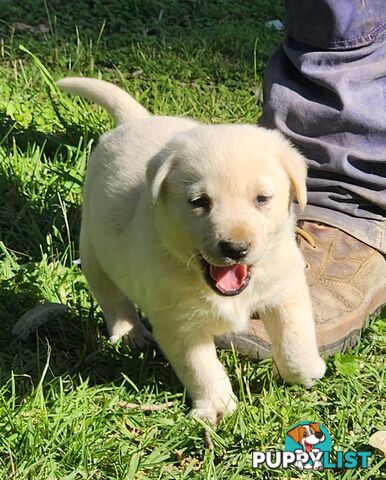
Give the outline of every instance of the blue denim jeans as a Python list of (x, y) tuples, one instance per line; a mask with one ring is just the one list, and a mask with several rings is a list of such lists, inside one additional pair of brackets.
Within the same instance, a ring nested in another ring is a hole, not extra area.
[(286, 0), (286, 39), (273, 54), (266, 69), (264, 84), (264, 109), (260, 124), (269, 128), (279, 128), (307, 158), (308, 170), (308, 206), (299, 218), (318, 221), (337, 227), (386, 254), (386, 0)]

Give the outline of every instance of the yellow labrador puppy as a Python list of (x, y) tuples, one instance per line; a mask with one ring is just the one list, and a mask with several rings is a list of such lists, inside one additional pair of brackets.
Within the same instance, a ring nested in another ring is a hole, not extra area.
[(245, 329), (252, 312), (258, 311), (272, 340), (272, 354), (279, 373), (287, 381), (310, 386), (325, 374), (325, 364), (318, 352), (310, 298), (304, 272), (304, 261), (295, 241), (292, 197), (294, 192), (301, 207), (306, 203), (306, 170), (303, 158), (279, 133), (248, 125), (205, 126), (188, 119), (151, 115), (128, 94), (114, 85), (100, 80), (84, 78), (66, 78), (58, 82), (59, 89), (83, 96), (106, 108), (118, 124), (117, 128), (103, 135), (90, 158), (85, 182), (80, 251), (83, 270), (104, 313), (112, 342), (127, 334), (134, 342), (141, 343), (148, 334), (139, 319), (134, 305), (138, 305), (148, 316), (153, 327), (153, 335), (189, 392), (193, 402), (192, 415), (207, 419), (214, 424), (225, 414), (236, 409), (236, 400), (228, 378), (216, 355), (213, 337)]

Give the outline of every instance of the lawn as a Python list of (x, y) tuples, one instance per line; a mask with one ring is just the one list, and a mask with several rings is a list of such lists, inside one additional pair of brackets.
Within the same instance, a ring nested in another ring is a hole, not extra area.
[[(81, 100), (57, 94), (52, 79), (78, 74), (103, 77), (124, 87), (154, 113), (191, 116), (205, 122), (256, 123), (261, 112), (262, 76), (268, 57), (282, 37), (282, 33), (264, 26), (267, 21), (284, 17), (280, 0), (132, 0), (118, 1), (0, 0), (0, 328), (0, 479), (246, 479), (307, 478), (386, 479), (386, 463), (381, 454), (374, 452), (369, 469), (305, 474), (294, 471), (251, 469), (252, 450), (284, 449), (285, 432), (299, 420), (318, 420), (330, 431), (336, 450), (368, 450), (367, 441), (374, 430), (386, 430), (386, 315), (370, 320), (358, 345), (345, 354), (329, 358), (327, 375), (310, 390), (280, 383), (272, 378), (270, 359), (255, 363), (232, 352), (220, 352), (241, 404), (235, 415), (223, 421), (213, 438), (214, 450), (205, 449), (201, 424), (187, 418), (188, 398), (169, 365), (158, 350), (139, 352), (109, 344), (101, 312), (93, 300), (77, 263), (82, 181), (88, 156), (99, 135), (113, 125), (104, 111)], [(25, 312), (47, 302), (61, 303), (70, 307), (39, 327), (25, 340), (11, 335), (12, 327)], [(155, 405), (171, 401), (174, 405), (166, 410), (147, 412), (122, 407), (121, 401)]]

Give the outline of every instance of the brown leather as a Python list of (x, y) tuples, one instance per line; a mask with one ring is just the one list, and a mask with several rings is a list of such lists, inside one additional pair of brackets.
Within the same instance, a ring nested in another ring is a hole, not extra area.
[[(326, 354), (331, 354), (337, 351), (343, 351), (354, 344), (368, 316), (381, 308), (386, 302), (386, 259), (380, 252), (336, 228), (315, 222), (305, 221), (299, 223), (300, 230), (306, 231), (305, 235), (298, 235), (298, 242), (305, 258), (307, 275), (314, 311), (319, 349)], [(261, 321), (257, 319), (252, 319), (248, 331), (243, 334), (232, 336), (232, 342), (236, 350), (249, 355), (262, 358), (268, 355), (270, 346), (269, 338)], [(229, 344), (230, 338), (221, 341), (219, 345)]]

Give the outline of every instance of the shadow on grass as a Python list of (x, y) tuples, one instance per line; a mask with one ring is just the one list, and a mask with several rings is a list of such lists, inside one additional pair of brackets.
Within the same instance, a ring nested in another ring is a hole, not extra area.
[[(2, 206), (0, 210), (0, 221), (1, 239), (8, 248), (17, 252), (21, 252), (28, 258), (36, 258), (41, 256), (41, 247), (46, 250), (47, 235), (52, 233), (54, 225), (64, 237), (67, 235), (63, 212), (58, 199), (58, 182), (52, 181), (48, 178), (44, 179), (47, 184), (47, 188), (43, 193), (45, 198), (40, 198), (38, 203), (27, 191), (28, 187), (21, 182), (13, 170), (14, 166), (10, 163), (7, 167), (0, 168), (0, 195)], [(19, 128), (15, 129), (15, 123), (10, 117), (0, 114), (0, 133), (1, 145), (5, 156), (12, 157), (15, 153), (15, 149), (28, 160), (29, 152), (39, 150), (44, 158), (49, 159), (61, 154), (65, 157), (69, 145), (75, 147), (82, 145), (87, 145), (90, 139), (97, 139), (97, 134), (72, 127), (64, 134), (60, 132), (49, 135), (31, 128), (23, 129)], [(66, 201), (66, 216), (72, 240), (77, 246), (78, 242), (80, 219), (80, 207), (78, 203)], [(52, 176), (56, 175), (60, 177), (62, 184), (67, 174), (60, 164), (52, 167)], [(54, 246), (59, 252), (64, 246), (58, 242)]]
[(112, 384), (120, 385), (126, 375), (139, 390), (143, 389), (161, 393), (163, 390), (174, 393), (182, 392), (183, 388), (169, 365), (158, 348), (151, 346), (142, 351), (131, 349), (122, 345), (114, 346), (108, 342), (106, 329), (99, 313), (96, 314), (98, 318), (94, 318), (95, 310), (80, 308), (77, 311), (51, 316), (47, 322), (31, 332), (29, 338), (25, 340), (15, 337), (12, 333), (13, 323), (6, 321), (8, 316), (21, 316), (31, 306), (39, 303), (39, 292), (30, 285), (15, 287), (16, 283), (11, 286), (0, 285), (0, 315), (2, 319), (3, 328), (0, 344), (1, 351), (0, 360), (0, 384), (5, 385), (12, 375), (17, 377), (14, 389), (15, 399), (20, 400), (38, 384), (47, 362), (49, 366), (42, 385), (48, 384), (57, 377), (71, 377), (74, 386), (87, 379), (89, 386)]

